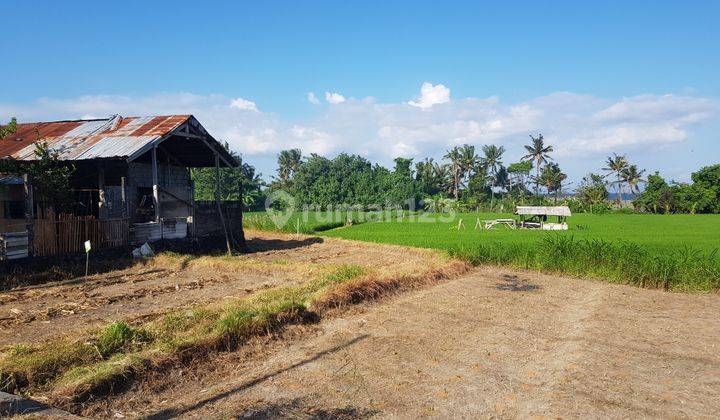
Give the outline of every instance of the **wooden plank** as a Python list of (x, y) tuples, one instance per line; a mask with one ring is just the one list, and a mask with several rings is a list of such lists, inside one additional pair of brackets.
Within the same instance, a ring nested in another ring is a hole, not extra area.
[[(34, 209), (34, 196), (32, 182), (30, 178), (29, 174), (23, 174), (23, 188), (25, 200), (25, 209), (26, 229), (29, 233), (29, 237), (32, 242), (33, 236), (34, 238), (33, 231)], [(29, 248), (32, 249), (32, 244)]]
[(160, 204), (159, 190), (158, 179), (157, 154), (157, 148), (153, 147), (151, 151), (152, 165), (151, 169), (152, 171), (153, 193), (153, 201), (155, 213), (155, 222), (159, 222), (161, 217)]
[(127, 181), (125, 176), (124, 176), (122, 177), (121, 178), (121, 193), (122, 213), (122, 217), (124, 218), (128, 217), (129, 213), (127, 195)]
[(98, 217), (101, 219), (107, 218), (108, 212), (105, 179), (105, 169), (101, 161), (98, 164)]

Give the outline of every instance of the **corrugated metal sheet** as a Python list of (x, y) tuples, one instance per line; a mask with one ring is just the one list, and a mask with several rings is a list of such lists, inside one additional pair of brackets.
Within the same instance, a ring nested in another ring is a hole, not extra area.
[(563, 216), (571, 216), (571, 212), (568, 206), (518, 206), (514, 214), (523, 215), (540, 215)]
[(0, 185), (23, 185), (23, 178), (15, 176), (5, 175), (1, 175), (0, 173)]
[(50, 148), (57, 151), (61, 160), (81, 160), (101, 158), (121, 158), (128, 157), (148, 144), (170, 133), (188, 120), (191, 115), (173, 115), (167, 116), (132, 117), (126, 118), (117, 116), (106, 119), (50, 122), (19, 124), (17, 132), (12, 135), (0, 140), (0, 158), (11, 156), (20, 160), (34, 160), (35, 142), (42, 141), (47, 142)]

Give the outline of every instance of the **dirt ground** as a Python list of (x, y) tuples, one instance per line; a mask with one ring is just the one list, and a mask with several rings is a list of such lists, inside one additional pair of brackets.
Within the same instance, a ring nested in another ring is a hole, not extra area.
[(152, 319), (172, 309), (248, 295), (258, 290), (283, 284), (297, 284), (308, 280), (316, 268), (329, 264), (357, 264), (376, 270), (401, 273), (423, 268), (439, 260), (434, 253), (424, 250), (331, 239), (255, 232), (248, 232), (250, 253), (237, 257), (239, 264), (227, 264), (190, 257), (182, 261), (159, 258), (155, 261), (112, 272), (64, 281), (16, 288), (0, 293), (0, 348), (13, 344), (38, 342), (63, 334), (71, 336), (78, 331), (97, 326), (103, 326), (121, 318), (127, 321)]
[[(720, 296), (671, 293), (509, 269), (485, 267), (453, 280), (347, 310), (314, 325), (292, 326), (276, 337), (259, 337), (237, 351), (215, 354), (193, 365), (149, 375), (116, 396), (88, 402), (81, 414), (91, 417), (147, 417), (246, 418), (467, 417), (593, 416), (601, 417), (715, 417), (720, 410)], [(278, 235), (255, 235), (247, 266), (224, 271), (212, 266), (187, 264), (164, 267), (148, 265), (58, 284), (30, 287), (0, 294), (0, 342), (6, 344), (43, 339), (63, 331), (104, 324), (117, 318), (151, 317), (172, 307), (248, 294), (263, 287), (301, 281), (306, 264), (353, 263), (400, 273), (420, 269), (439, 259), (429, 251), (337, 240), (299, 239)]]
[(117, 399), (91, 403), (84, 414), (95, 416), (125, 416), (225, 418), (235, 416), (258, 418), (281, 416), (294, 418), (325, 417), (547, 417), (715, 417), (720, 410), (720, 296), (679, 294), (498, 268), (481, 268), (461, 278), (356, 309), (312, 327), (298, 327), (280, 339), (260, 342), (243, 351), (219, 355), (199, 365), (138, 384)]

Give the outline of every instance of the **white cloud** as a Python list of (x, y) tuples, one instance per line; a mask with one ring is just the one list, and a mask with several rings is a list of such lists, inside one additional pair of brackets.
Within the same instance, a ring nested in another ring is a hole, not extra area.
[(433, 105), (446, 103), (450, 101), (450, 89), (441, 84), (434, 85), (430, 83), (426, 82), (422, 84), (420, 96), (417, 101), (409, 101), (408, 104), (412, 106), (424, 109), (432, 107)]
[(259, 111), (255, 103), (251, 101), (247, 100), (243, 98), (236, 98), (231, 101), (230, 107), (239, 109), (243, 110), (247, 110), (257, 112)]
[[(18, 116), (20, 122), (79, 118), (83, 116), (193, 114), (216, 138), (228, 141), (234, 150), (244, 154), (251, 163), (255, 160), (272, 161), (280, 150), (298, 147), (306, 154), (313, 153), (332, 155), (342, 151), (359, 154), (391, 167), (393, 158), (400, 155), (419, 159), (426, 156), (440, 158), (448, 148), (465, 143), (478, 146), (491, 143), (507, 147), (506, 162), (519, 159), (530, 134), (542, 133), (555, 150), (554, 156), (573, 177), (581, 177), (587, 170), (600, 168), (605, 155), (613, 152), (628, 153), (634, 157), (649, 156), (661, 148), (678, 147), (694, 138), (702, 124), (720, 124), (720, 102), (716, 99), (674, 95), (643, 95), (612, 100), (589, 95), (559, 92), (526, 101), (506, 103), (497, 97), (460, 99), (447, 102), (443, 106), (415, 107), (403, 102), (381, 103), (372, 98), (348, 99), (340, 106), (326, 107), (320, 115), (292, 121), (222, 95), (198, 95), (187, 93), (170, 93), (145, 96), (84, 96), (66, 99), (42, 98), (23, 104), (0, 102), (0, 117)], [(272, 173), (275, 167), (260, 167), (264, 174)], [(683, 171), (676, 165), (669, 169)]]
[(337, 104), (342, 103), (346, 101), (345, 97), (339, 93), (333, 92), (325, 92), (325, 97), (327, 102), (331, 104)]
[(307, 100), (311, 103), (315, 105), (319, 105), (320, 104), (320, 100), (317, 97), (314, 92), (310, 91), (312, 92), (308, 92), (307, 96)]
[(655, 121), (665, 119), (672, 119), (681, 113), (683, 122), (690, 123), (696, 122), (707, 118), (712, 107), (712, 101), (691, 97), (681, 97), (669, 95), (642, 95), (623, 99), (601, 110), (594, 115), (599, 122), (608, 121), (618, 122), (627, 121), (641, 122), (646, 121)]

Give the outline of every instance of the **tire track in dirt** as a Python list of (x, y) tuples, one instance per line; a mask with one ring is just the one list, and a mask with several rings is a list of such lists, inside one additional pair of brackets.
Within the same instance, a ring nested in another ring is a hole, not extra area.
[(584, 283), (578, 282), (578, 289), (572, 296), (568, 296), (566, 307), (555, 313), (552, 332), (555, 336), (552, 340), (556, 344), (551, 347), (550, 351), (535, 351), (529, 361), (528, 365), (520, 374), (530, 378), (535, 390), (522, 395), (517, 404), (518, 415), (522, 417), (540, 416), (555, 412), (554, 407), (557, 403), (559, 385), (567, 381), (569, 377), (582, 368), (579, 362), (583, 355), (583, 350), (586, 344), (585, 335), (593, 322), (593, 314), (603, 304), (607, 294), (603, 288), (597, 287), (592, 283)]

